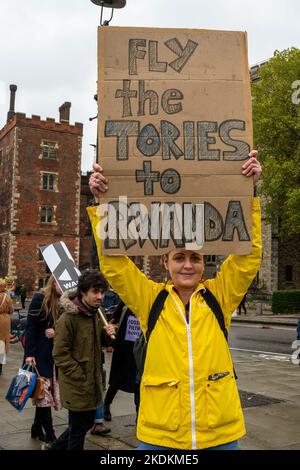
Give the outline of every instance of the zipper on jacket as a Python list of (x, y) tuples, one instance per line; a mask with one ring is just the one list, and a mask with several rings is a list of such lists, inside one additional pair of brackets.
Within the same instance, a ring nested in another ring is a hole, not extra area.
[(187, 328), (188, 342), (189, 366), (190, 391), (190, 396), (191, 418), (191, 422), (192, 444), (192, 450), (196, 450), (196, 439), (195, 416), (195, 400), (194, 377), (193, 359), (192, 348), (192, 344), (190, 324), (191, 324), (192, 316), (191, 300), (195, 292), (194, 292), (190, 298), (189, 313), (189, 322), (187, 322), (187, 319), (180, 305), (172, 294), (171, 295), (179, 310), (181, 315), (183, 318)]

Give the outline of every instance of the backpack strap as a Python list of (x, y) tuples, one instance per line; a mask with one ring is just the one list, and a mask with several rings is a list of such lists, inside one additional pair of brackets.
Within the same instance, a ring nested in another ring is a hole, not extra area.
[(150, 335), (155, 326), (157, 320), (163, 308), (164, 302), (168, 295), (168, 293), (164, 288), (157, 296), (151, 308), (148, 320), (148, 326), (147, 331), (145, 337), (142, 331), (141, 331), (140, 335), (135, 342), (133, 348), (133, 353), (135, 360), (137, 369), (136, 376), (136, 383), (140, 384), (144, 369), (144, 365), (146, 357), (148, 343), (149, 341)]
[[(227, 342), (228, 342), (228, 332), (225, 326), (224, 316), (221, 308), (217, 300), (213, 294), (206, 288), (205, 289), (201, 289), (200, 291), (205, 301), (210, 308), (213, 312), (217, 320)], [(237, 378), (237, 374), (236, 374), (234, 366), (233, 365), (233, 370), (235, 378), (236, 380)]]
[(201, 289), (200, 291), (205, 301), (210, 308), (213, 312), (225, 337), (226, 341), (228, 341), (228, 334), (227, 330), (225, 326), (224, 316), (221, 308), (217, 300), (213, 294), (206, 287), (205, 289)]
[(158, 318), (163, 308), (164, 304), (165, 301), (168, 295), (168, 291), (164, 289), (160, 291), (155, 300), (153, 304), (149, 315), (148, 322), (148, 327), (145, 338), (146, 338), (146, 342), (148, 343), (149, 339), (151, 333), (154, 328)]

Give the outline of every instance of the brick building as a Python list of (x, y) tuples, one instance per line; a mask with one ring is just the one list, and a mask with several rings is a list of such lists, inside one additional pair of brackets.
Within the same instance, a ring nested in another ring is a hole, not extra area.
[(60, 123), (51, 118), (42, 119), (34, 114), (31, 118), (22, 113), (15, 113), (14, 105), (16, 86), (11, 85), (11, 102), (6, 125), (0, 130), (0, 276), (8, 274), (15, 277), (31, 291), (43, 286), (47, 277), (44, 265), (38, 247), (62, 240), (67, 244), (77, 263), (79, 262), (80, 179), (81, 151), (83, 126), (80, 122), (70, 126), (69, 120), (71, 103), (66, 102), (59, 108)]

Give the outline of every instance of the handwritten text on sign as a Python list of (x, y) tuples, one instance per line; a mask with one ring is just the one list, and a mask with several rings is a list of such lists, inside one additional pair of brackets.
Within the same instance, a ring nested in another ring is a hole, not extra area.
[(230, 252), (245, 253), (251, 250), (251, 182), (241, 175), (241, 167), (250, 150), (252, 139), (250, 88), (246, 50), (246, 37), (244, 33), (196, 30), (172, 30), (117, 28), (99, 28), (99, 88), (98, 93), (100, 110), (99, 129), (99, 156), (109, 180), (109, 189), (100, 207), (102, 222), (99, 228), (104, 251), (108, 253), (147, 254), (158, 254), (174, 247), (197, 249), (205, 253), (225, 254)]

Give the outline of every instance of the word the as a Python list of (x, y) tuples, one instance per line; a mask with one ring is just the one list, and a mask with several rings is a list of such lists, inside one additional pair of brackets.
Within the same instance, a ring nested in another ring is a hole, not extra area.
[(115, 98), (123, 98), (123, 113), (122, 117), (132, 117), (132, 112), (131, 99), (138, 99), (138, 109), (137, 116), (145, 116), (145, 105), (148, 100), (149, 102), (149, 115), (157, 115), (159, 112), (159, 101), (164, 112), (168, 114), (175, 114), (181, 112), (183, 108), (182, 103), (171, 103), (176, 100), (184, 100), (184, 95), (179, 89), (168, 89), (163, 92), (160, 100), (157, 92), (150, 89), (145, 91), (145, 80), (138, 80), (138, 90), (131, 89), (131, 80), (123, 80), (123, 89), (117, 89), (115, 93)]

